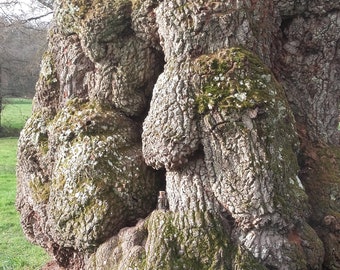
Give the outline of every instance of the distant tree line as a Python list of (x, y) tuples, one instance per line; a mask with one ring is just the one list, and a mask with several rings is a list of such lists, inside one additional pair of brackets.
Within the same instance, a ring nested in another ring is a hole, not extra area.
[(32, 97), (34, 93), (35, 82), (37, 81), (41, 57), (46, 44), (46, 29), (26, 25), (19, 22), (15, 22), (7, 23), (6, 18), (0, 17), (0, 71), (1, 95), (4, 96), (27, 97)]
[(38, 78), (41, 57), (47, 44), (47, 36), (48, 20), (44, 19), (52, 13), (53, 0), (33, 0), (27, 2), (16, 0), (6, 0), (0, 2), (0, 128), (1, 126), (1, 113), (4, 106), (4, 97), (33, 97), (35, 90), (35, 84)]

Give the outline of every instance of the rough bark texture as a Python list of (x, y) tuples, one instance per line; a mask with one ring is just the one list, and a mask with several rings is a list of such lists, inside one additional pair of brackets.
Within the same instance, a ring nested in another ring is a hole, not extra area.
[(336, 1), (197, 1), (115, 0), (109, 1), (57, 0), (55, 4), (54, 25), (50, 32), (49, 50), (44, 55), (34, 103), (34, 112), (21, 134), (19, 148), (17, 205), (25, 233), (31, 241), (44, 247), (54, 258), (53, 267), (74, 269), (340, 269), (340, 155), (338, 123), (339, 110), (339, 60), (340, 6)]

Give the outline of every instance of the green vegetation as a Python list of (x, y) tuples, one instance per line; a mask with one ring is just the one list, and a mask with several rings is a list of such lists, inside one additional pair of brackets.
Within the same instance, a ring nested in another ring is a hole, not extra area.
[[(153, 269), (198, 269), (207, 270), (230, 269), (235, 255), (235, 248), (221, 226), (221, 221), (209, 212), (191, 211), (180, 213), (157, 211), (153, 211), (148, 220), (148, 229), (153, 245), (152, 253), (157, 254), (157, 258), (150, 259), (155, 264), (150, 267)], [(155, 236), (155, 240), (151, 238)]]
[(3, 99), (3, 110), (1, 113), (1, 118), (0, 137), (8, 137), (12, 136), (13, 137), (18, 136), (20, 131), (28, 118), (31, 114), (32, 108), (32, 99), (14, 98)]
[[(221, 220), (212, 213), (201, 211), (189, 211), (181, 213), (176, 212), (153, 211), (147, 220), (147, 230), (149, 234), (148, 239), (153, 243), (152, 248), (146, 249), (147, 262), (141, 262), (142, 266), (147, 263), (147, 269), (162, 269), (166, 270), (179, 269), (221, 270), (224, 269), (243, 269), (262, 270), (264, 269), (251, 253), (232, 243), (232, 242), (222, 226)], [(131, 269), (137, 266), (131, 265)], [(136, 268), (141, 269), (141, 267)]]
[[(19, 219), (19, 215), (15, 208), (16, 184), (15, 170), (16, 166), (16, 154), (18, 137), (9, 137), (5, 138), (0, 138), (0, 223), (0, 270), (15, 269), (40, 269), (42, 265), (46, 263), (49, 259), (48, 255), (41, 248), (34, 246), (26, 240), (21, 228)], [(2, 127), (6, 134), (17, 134), (23, 126), (25, 121), (29, 116), (31, 112), (31, 100), (19, 99), (9, 99), (5, 106), (2, 116), (4, 126)]]
[(233, 48), (211, 55), (204, 55), (198, 58), (194, 64), (196, 71), (201, 77), (203, 81), (201, 92), (196, 97), (197, 106), (199, 114), (205, 114), (217, 107), (226, 110), (239, 110), (256, 107), (268, 102), (276, 93), (269, 88), (274, 84), (272, 76), (268, 68), (267, 69), (260, 59), (250, 52), (241, 48)]

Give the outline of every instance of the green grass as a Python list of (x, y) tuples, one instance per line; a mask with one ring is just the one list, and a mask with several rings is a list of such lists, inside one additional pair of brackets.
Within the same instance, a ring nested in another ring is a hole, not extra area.
[[(0, 270), (15, 269), (22, 269), (26, 270), (31, 269), (39, 269), (50, 259), (42, 248), (35, 246), (28, 242), (23, 234), (20, 224), (19, 215), (15, 208), (16, 184), (15, 167), (16, 169), (16, 155), (18, 138), (14, 137), (0, 138)], [(3, 112), (2, 117), (9, 123), (6, 128), (16, 132), (20, 131), (31, 112), (31, 100), (27, 100), (11, 99), (9, 104), (7, 104)]]
[(32, 108), (32, 99), (14, 98), (4, 98), (3, 103), (3, 110), (1, 113), (1, 122), (0, 137), (18, 136), (20, 131), (27, 120), (31, 114)]

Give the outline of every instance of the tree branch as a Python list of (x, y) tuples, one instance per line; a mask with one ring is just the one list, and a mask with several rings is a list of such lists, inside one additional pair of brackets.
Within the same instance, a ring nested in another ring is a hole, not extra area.
[(54, 0), (37, 0), (37, 1), (46, 7), (51, 8), (49, 9), (53, 9), (53, 6)]
[(31, 17), (21, 21), (22, 23), (26, 23), (32, 21), (38, 20), (47, 16), (53, 14), (53, 11), (49, 12), (48, 13), (33, 17)]

